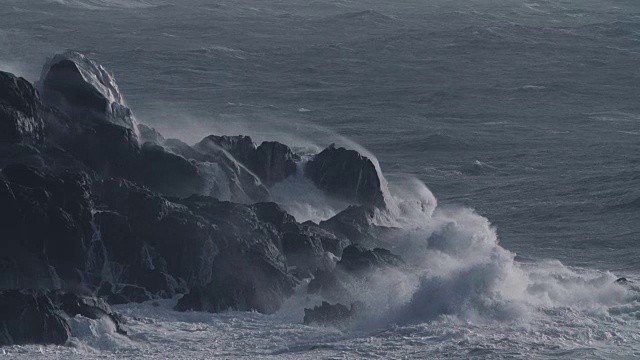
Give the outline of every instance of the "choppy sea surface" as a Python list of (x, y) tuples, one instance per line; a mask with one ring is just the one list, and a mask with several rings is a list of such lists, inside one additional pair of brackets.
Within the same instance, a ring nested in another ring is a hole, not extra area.
[[(39, 359), (76, 358), (296, 358), (307, 359), (398, 358), (568, 358), (621, 359), (640, 358), (640, 190), (640, 3), (634, 0), (316, 0), (0, 0), (0, 68), (36, 81), (48, 56), (70, 48), (84, 53), (112, 71), (138, 120), (192, 143), (209, 134), (249, 134), (256, 140), (278, 140), (300, 148), (320, 149), (334, 142), (370, 151), (378, 160), (392, 191), (407, 197), (407, 187), (439, 202), (430, 218), (407, 221), (407, 237), (395, 251), (412, 258), (415, 274), (382, 274), (379, 285), (362, 294), (380, 309), (381, 315), (336, 328), (301, 325), (304, 307), (318, 302), (299, 291), (279, 313), (270, 316), (251, 313), (198, 314), (171, 312), (172, 301), (118, 307), (129, 319), (130, 339), (116, 335), (109, 324), (75, 320), (73, 347), (0, 347), (0, 357)], [(310, 201), (294, 216), (311, 218), (329, 216), (319, 202)], [(632, 281), (624, 287), (613, 282), (621, 275)]]

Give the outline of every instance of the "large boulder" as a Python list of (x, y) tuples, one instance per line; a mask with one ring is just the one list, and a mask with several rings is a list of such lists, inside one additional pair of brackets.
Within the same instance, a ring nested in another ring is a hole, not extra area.
[(305, 176), (312, 180), (315, 185), (329, 195), (344, 201), (354, 204), (372, 206), (382, 209), (386, 209), (388, 205), (385, 197), (386, 185), (371, 160), (355, 151), (336, 147), (332, 145), (316, 155), (305, 165)]
[(41, 96), (42, 102), (47, 108), (43, 113), (49, 141), (58, 145), (79, 161), (103, 176), (113, 176), (128, 177), (139, 166), (140, 146), (136, 121), (130, 109), (126, 106), (113, 76), (103, 67), (77, 52), (69, 51), (51, 57), (43, 69), (40, 79), (36, 84)]
[(18, 143), (25, 142), (38, 143), (44, 141), (44, 124), (40, 114), (42, 105), (40, 101), (39, 96), (34, 87), (26, 80), (5, 72), (0, 71), (0, 143)]
[(123, 127), (137, 134), (136, 121), (129, 108), (125, 105), (124, 100), (113, 75), (102, 66), (89, 59), (83, 54), (72, 51), (69, 51), (52, 56), (43, 68), (38, 85), (44, 104), (59, 109), (78, 121), (105, 122)]
[(63, 345), (67, 343), (70, 337), (70, 329), (66, 321), (59, 313), (49, 297), (42, 293), (32, 291), (9, 290), (0, 292), (0, 346), (30, 344), (48, 344)]

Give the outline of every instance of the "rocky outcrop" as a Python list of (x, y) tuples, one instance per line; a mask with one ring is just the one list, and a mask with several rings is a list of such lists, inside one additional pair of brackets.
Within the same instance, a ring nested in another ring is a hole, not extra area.
[(312, 158), (305, 166), (305, 176), (312, 180), (316, 186), (329, 195), (354, 204), (372, 206), (382, 209), (386, 209), (388, 205), (385, 196), (386, 186), (380, 176), (373, 162), (356, 151), (343, 148), (337, 148), (333, 144)]
[(334, 325), (341, 323), (354, 317), (362, 308), (362, 303), (356, 302), (352, 303), (349, 308), (339, 303), (333, 304), (323, 301), (320, 306), (316, 306), (312, 309), (304, 309), (304, 317), (303, 324)]
[(72, 51), (68, 51), (53, 56), (43, 68), (38, 85), (44, 104), (58, 109), (79, 122), (107, 123), (120, 126), (137, 135), (136, 121), (129, 108), (124, 104), (124, 100), (113, 75), (104, 68), (82, 54)]
[[(372, 269), (402, 265), (396, 256), (376, 247), (372, 239), (388, 232), (375, 222), (384, 209), (384, 185), (371, 161), (350, 150), (330, 148), (317, 155), (307, 166), (306, 173), (326, 193), (363, 206), (353, 207), (320, 224), (299, 222), (271, 200), (268, 188), (295, 174), (300, 158), (287, 146), (273, 141), (257, 145), (248, 137), (209, 136), (193, 147), (177, 139), (167, 139), (154, 129), (138, 124), (127, 107), (111, 73), (79, 53), (69, 52), (53, 57), (44, 68), (38, 85), (43, 97), (25, 80), (0, 72), (0, 285), (0, 344), (42, 343), (65, 344), (70, 334), (65, 318), (79, 316), (95, 320), (112, 320), (123, 335), (122, 319), (106, 305), (146, 301), (183, 295), (175, 309), (218, 312), (230, 309), (274, 313), (297, 286), (310, 277), (309, 291), (325, 294), (329, 289), (338, 290), (344, 275), (365, 278)], [(314, 322), (340, 318), (346, 313), (339, 307), (324, 307), (309, 315)]]
[(38, 143), (44, 141), (44, 123), (40, 116), (41, 106), (39, 95), (31, 84), (23, 78), (19, 78), (11, 74), (0, 71), (0, 143)]
[(60, 314), (49, 297), (44, 294), (33, 291), (11, 290), (0, 292), (0, 346), (29, 344), (33, 343), (62, 345), (66, 344), (70, 337), (70, 328), (66, 321)]

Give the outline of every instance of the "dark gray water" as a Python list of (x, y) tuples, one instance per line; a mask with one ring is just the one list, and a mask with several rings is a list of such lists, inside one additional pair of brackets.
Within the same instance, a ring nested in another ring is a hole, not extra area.
[(352, 139), (376, 155), (388, 179), (400, 174), (413, 174), (428, 186), (441, 203), (470, 206), (496, 226), (501, 245), (527, 260), (559, 259), (564, 264), (634, 276), (640, 274), (640, 2), (628, 0), (489, 0), (323, 1), (192, 0), (0, 0), (0, 66), (34, 80), (48, 55), (68, 48), (84, 52), (113, 71), (128, 102), (140, 120), (193, 142), (211, 132), (247, 133), (259, 139), (279, 138), (283, 132), (312, 139), (319, 147), (328, 145), (334, 132)]

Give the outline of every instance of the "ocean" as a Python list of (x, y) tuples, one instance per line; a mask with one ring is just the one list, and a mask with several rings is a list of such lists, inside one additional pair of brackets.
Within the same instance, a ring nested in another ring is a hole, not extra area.
[[(115, 307), (129, 318), (130, 338), (121, 337), (107, 324), (76, 320), (73, 347), (0, 347), (0, 357), (34, 359), (79, 358), (289, 358), (294, 359), (413, 358), (627, 359), (640, 357), (640, 157), (640, 2), (628, 0), (271, 0), (0, 0), (0, 68), (35, 82), (47, 57), (67, 49), (80, 51), (112, 71), (137, 120), (157, 128), (163, 133), (194, 144), (208, 134), (249, 135), (256, 141), (279, 140), (302, 152), (314, 152), (336, 142), (376, 158), (393, 194), (403, 205), (415, 197), (429, 200), (434, 207), (428, 219), (400, 219), (407, 230), (406, 239), (397, 239), (397, 250), (415, 266), (414, 274), (382, 274), (379, 287), (363, 290), (363, 296), (379, 309), (380, 316), (339, 327), (302, 326), (303, 308), (316, 301), (301, 290), (275, 315), (230, 312), (221, 314), (179, 313), (172, 311), (172, 301)], [(323, 220), (336, 211), (293, 180), (274, 190), (274, 196), (299, 220)], [(613, 282), (623, 276), (632, 281), (623, 286)]]

